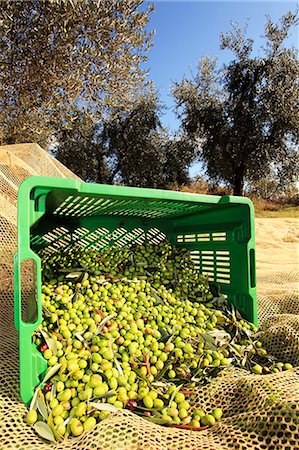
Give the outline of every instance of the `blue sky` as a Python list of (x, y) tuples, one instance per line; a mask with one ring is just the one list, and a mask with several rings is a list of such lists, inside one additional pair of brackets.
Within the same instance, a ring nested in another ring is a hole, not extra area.
[[(191, 74), (189, 69), (195, 70), (199, 59), (204, 55), (219, 56), (219, 63), (228, 62), (233, 55), (228, 51), (221, 51), (219, 47), (219, 33), (231, 30), (230, 21), (236, 21), (243, 26), (249, 17), (248, 36), (254, 37), (255, 43), (254, 51), (257, 55), (259, 47), (263, 44), (262, 36), (267, 13), (275, 22), (289, 10), (295, 11), (296, 2), (282, 1), (200, 1), (174, 1), (162, 0), (153, 2), (156, 7), (147, 26), (148, 30), (156, 30), (156, 34), (153, 38), (154, 45), (151, 49), (146, 66), (149, 71), (149, 79), (153, 80), (160, 93), (161, 100), (169, 109), (162, 118), (163, 124), (175, 130), (180, 125), (173, 112), (174, 104), (170, 95), (171, 82), (181, 80), (183, 76)], [(298, 48), (298, 29), (291, 34), (289, 42)]]

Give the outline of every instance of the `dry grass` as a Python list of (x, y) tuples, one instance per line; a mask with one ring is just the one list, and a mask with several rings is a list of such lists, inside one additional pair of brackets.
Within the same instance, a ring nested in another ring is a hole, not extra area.
[(255, 216), (257, 217), (280, 218), (299, 218), (299, 208), (298, 206), (288, 205), (289, 204), (275, 206), (275, 209), (271, 209), (271, 205), (267, 204), (265, 208), (261, 208), (258, 201), (257, 205), (254, 200), (253, 202), (255, 207)]
[(290, 203), (286, 202), (285, 203), (279, 202), (275, 202), (270, 200), (266, 200), (261, 198), (251, 198), (254, 204), (256, 217), (282, 218), (299, 218), (299, 206), (294, 203)]

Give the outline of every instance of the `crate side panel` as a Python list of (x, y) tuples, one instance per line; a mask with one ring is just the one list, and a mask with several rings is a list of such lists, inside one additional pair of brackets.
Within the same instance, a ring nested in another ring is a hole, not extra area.
[(173, 244), (189, 250), (196, 266), (202, 273), (207, 275), (210, 281), (219, 284), (223, 293), (227, 295), (229, 299), (244, 315), (248, 319), (256, 323), (257, 319), (256, 302), (256, 291), (255, 286), (251, 286), (252, 270), (250, 263), (250, 251), (254, 246), (250, 210), (246, 205), (222, 205), (216, 210), (200, 214), (196, 216), (176, 220), (169, 238)]

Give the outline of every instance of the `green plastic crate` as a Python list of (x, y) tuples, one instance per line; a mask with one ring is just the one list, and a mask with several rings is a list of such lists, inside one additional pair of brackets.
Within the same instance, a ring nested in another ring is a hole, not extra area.
[(210, 280), (215, 282), (221, 286), (221, 290), (245, 317), (257, 325), (254, 224), (254, 212), (252, 202), (247, 198), (224, 196), (212, 196), (160, 190), (123, 187), (85, 183), (70, 179), (61, 179), (49, 177), (30, 177), (21, 184), (18, 195), (18, 251), (15, 257), (15, 325), (19, 333), (20, 373), (20, 390), (22, 400), (27, 404), (31, 399), (35, 389), (46, 369), (46, 362), (31, 340), (32, 334), (42, 320), (41, 289), (41, 261), (39, 255), (65, 251), (75, 245), (80, 247), (99, 249), (109, 246), (126, 246), (136, 242), (140, 243), (146, 240), (155, 244), (167, 238), (176, 246), (189, 249), (198, 269), (209, 276)]

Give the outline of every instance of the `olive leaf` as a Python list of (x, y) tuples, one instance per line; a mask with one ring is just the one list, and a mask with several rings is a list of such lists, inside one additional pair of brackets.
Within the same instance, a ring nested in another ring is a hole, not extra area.
[(57, 353), (57, 346), (56, 341), (52, 338), (48, 338), (46, 341), (47, 344), (49, 348), (52, 352), (55, 357)]
[(183, 384), (182, 384), (178, 386), (173, 390), (173, 391), (171, 396), (169, 400), (169, 404), (170, 406), (173, 400), (174, 400), (175, 396), (180, 390), (182, 388)]
[(160, 381), (155, 381), (151, 384), (155, 387), (167, 388), (168, 386), (168, 384)]
[(167, 343), (172, 341), (174, 337), (174, 335), (172, 334), (168, 334), (160, 338), (159, 342), (162, 342), (166, 344)]
[(231, 338), (230, 334), (223, 330), (215, 330), (213, 331), (207, 332), (206, 335), (210, 335), (214, 340), (215, 344), (219, 346), (224, 346), (222, 345), (228, 344)]
[(57, 345), (55, 340), (51, 338), (50, 337), (43, 329), (39, 327), (38, 329), (42, 335), (45, 341), (48, 346), (48, 347), (52, 352), (55, 357), (57, 353)]
[(246, 364), (248, 359), (248, 354), (245, 354), (245, 355), (241, 362), (241, 366), (245, 367)]
[[(97, 284), (103, 284), (104, 285), (108, 284), (107, 280), (103, 279), (99, 279), (101, 280), (97, 280)], [(122, 279), (121, 281), (123, 281)]]
[(76, 332), (74, 335), (75, 337), (82, 342), (84, 341), (84, 338), (81, 336), (87, 331), (88, 327), (83, 330), (84, 331)]
[(98, 372), (101, 376), (105, 382), (108, 382), (109, 380), (105, 373), (106, 372), (104, 372), (100, 370), (98, 370)]
[(158, 329), (158, 330), (161, 334), (161, 337), (159, 341), (163, 341), (161, 340), (167, 338), (166, 341), (169, 337), (170, 336), (171, 336), (166, 330), (159, 326)]
[(199, 368), (194, 374), (191, 379), (192, 382), (197, 382), (201, 381), (203, 377), (204, 371), (202, 368)]
[(55, 425), (53, 419), (52, 413), (50, 413), (47, 421), (47, 425), (49, 426), (51, 430), (54, 435), (56, 441), (60, 442), (62, 441), (62, 437), (57, 431), (55, 427)]
[(107, 392), (102, 394), (103, 395), (95, 396), (94, 399), (101, 399), (99, 398), (107, 399), (116, 395), (116, 391), (112, 390), (111, 390)]
[(148, 408), (144, 406), (137, 405), (136, 408), (137, 409), (140, 411), (138, 412), (143, 411), (148, 411), (158, 415), (161, 415), (159, 411), (153, 408)]
[(121, 366), (119, 362), (115, 356), (114, 360), (116, 367), (119, 372), (121, 376), (124, 376), (124, 374)]
[(171, 363), (169, 358), (168, 362), (167, 360), (164, 366), (161, 370), (156, 376), (155, 381), (159, 381), (164, 375), (168, 369), (168, 367)]
[[(171, 343), (175, 336), (175, 334), (171, 334), (166, 342), (166, 344)], [(173, 327), (173, 329), (172, 332), (174, 329)]]
[(55, 380), (54, 380), (52, 385), (50, 397), (50, 401), (52, 401), (55, 396), (56, 392), (57, 381)]
[(243, 329), (242, 332), (243, 330), (243, 332), (250, 341), (252, 341), (252, 337), (254, 333), (253, 334), (252, 330)]
[(78, 300), (79, 294), (80, 293), (79, 290), (76, 290), (76, 293), (74, 294), (72, 298), (72, 302), (74, 303)]
[(204, 333), (200, 335), (204, 341), (206, 345), (210, 350), (217, 351), (217, 347), (215, 346), (215, 342), (214, 338), (207, 333)]
[(73, 376), (74, 374), (80, 370), (81, 369), (77, 366), (76, 368), (69, 372), (68, 373), (66, 377), (66, 380)]
[(147, 276), (151, 277), (153, 274), (156, 268), (154, 267), (148, 267), (146, 271), (145, 269), (145, 274), (146, 272)]
[(37, 400), (37, 406), (38, 410), (43, 418), (46, 420), (48, 419), (48, 411), (46, 406), (41, 397), (39, 396)]
[(85, 272), (85, 269), (83, 268), (78, 267), (74, 268), (63, 268), (59, 269), (58, 273), (67, 273), (67, 274), (79, 272)]
[(71, 279), (75, 278), (74, 279), (79, 277), (81, 274), (81, 272), (77, 271), (78, 272), (73, 272), (69, 273), (66, 275), (65, 276), (66, 279)]
[(67, 367), (67, 362), (65, 361), (64, 360), (62, 364), (61, 365), (61, 369), (60, 367), (59, 373), (60, 375), (65, 372), (65, 371)]
[(55, 438), (53, 432), (49, 426), (49, 425), (44, 422), (40, 421), (37, 421), (33, 426), (33, 427), (37, 433), (38, 434), (43, 438), (49, 441), (54, 442), (55, 442)]
[(157, 291), (151, 286), (150, 289), (152, 293), (152, 295), (155, 299), (156, 300), (156, 304), (163, 304), (163, 305), (165, 304), (161, 297), (159, 295)]
[(140, 279), (136, 280), (132, 280), (127, 278), (123, 278), (119, 281), (124, 281), (130, 283), (135, 283), (137, 284), (141, 282), (141, 278), (142, 280), (143, 278), (144, 277), (139, 277)]
[(33, 397), (30, 404), (29, 411), (34, 410), (38, 409), (37, 408), (37, 401), (39, 394), (40, 388), (39, 385), (36, 389)]
[(228, 306), (230, 306), (230, 312), (233, 319), (236, 319), (236, 310), (233, 304), (232, 303)]
[(89, 405), (90, 405), (94, 408), (98, 410), (112, 412), (117, 412), (119, 409), (113, 405), (108, 403), (104, 403), (90, 402)]
[(47, 372), (41, 384), (43, 384), (47, 382), (51, 377), (55, 375), (58, 370), (60, 369), (61, 365), (61, 363), (52, 366)]
[[(69, 430), (69, 424), (70, 420), (74, 417), (75, 413), (75, 412), (71, 410), (70, 415), (69, 413), (69, 417), (67, 417), (63, 423), (64, 426), (67, 426), (67, 430)], [(65, 438), (67, 437), (65, 434)]]
[(51, 314), (50, 310), (47, 309), (45, 305), (42, 305), (42, 309), (44, 313), (44, 316), (47, 317), (51, 317), (52, 313)]
[(85, 330), (81, 332), (77, 332), (76, 331), (75, 336), (81, 343), (82, 341), (82, 345), (86, 348), (89, 348), (89, 346), (87, 342), (83, 337), (82, 334), (84, 334), (86, 330)]
[(94, 334), (99, 334), (100, 332), (109, 320), (113, 317), (114, 317), (114, 314), (111, 314), (106, 317), (98, 324), (97, 328), (97, 332)]
[(232, 351), (233, 351), (234, 355), (235, 356), (239, 356), (237, 357), (242, 358), (242, 354), (240, 353), (238, 348), (234, 345), (236, 344), (230, 343), (229, 346)]
[(42, 390), (39, 390), (39, 397), (43, 400), (41, 401), (45, 402), (45, 396)]
[(63, 423), (64, 426), (68, 426), (67, 425), (71, 419), (73, 417), (68, 417), (68, 419), (67, 417)]

